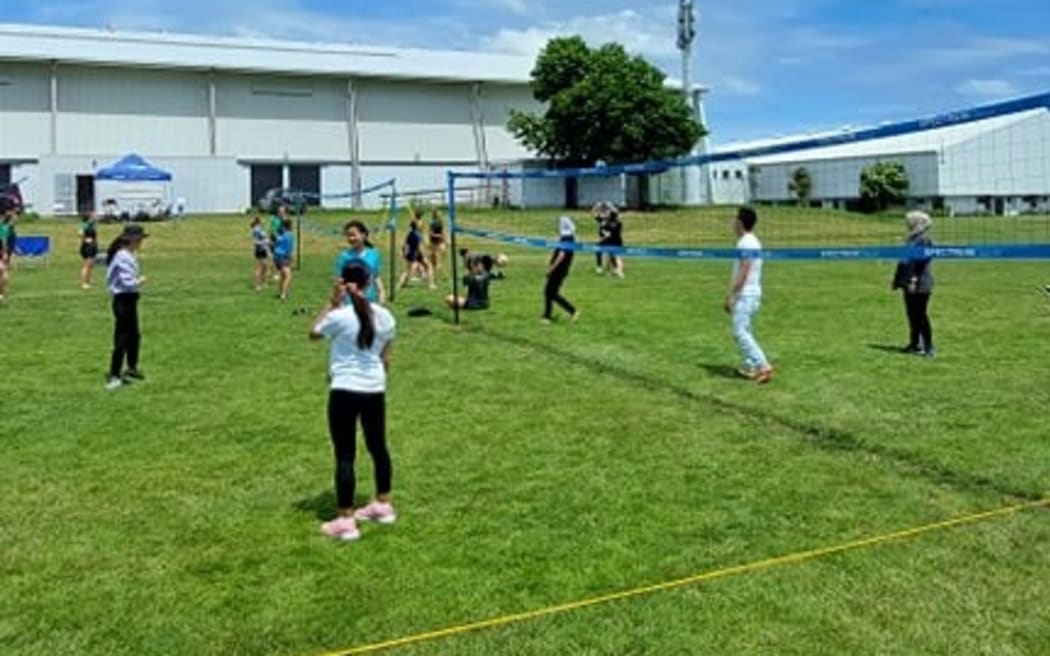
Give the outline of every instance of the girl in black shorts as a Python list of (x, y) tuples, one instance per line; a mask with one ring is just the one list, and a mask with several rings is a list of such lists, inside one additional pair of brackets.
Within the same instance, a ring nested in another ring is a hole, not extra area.
[(429, 261), (432, 278), (436, 276), (441, 257), (444, 252), (445, 248), (444, 225), (438, 210), (434, 209), (431, 214), (431, 218), (429, 224)]
[(97, 219), (93, 214), (83, 218), (79, 231), (80, 241), (79, 253), (82, 260), (82, 265), (80, 277), (81, 288), (85, 290), (92, 288), (92, 275), (98, 251)]
[(255, 265), (253, 278), (256, 292), (262, 290), (265, 286), (267, 278), (267, 261), (269, 256), (270, 240), (262, 226), (262, 221), (258, 213), (254, 218), (251, 224), (251, 233), (253, 245)]

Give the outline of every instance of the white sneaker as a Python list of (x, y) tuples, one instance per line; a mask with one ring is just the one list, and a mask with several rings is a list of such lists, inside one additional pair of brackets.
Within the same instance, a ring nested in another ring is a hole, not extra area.
[(113, 391), (122, 387), (124, 383), (121, 378), (117, 377), (109, 377), (105, 385), (105, 389), (108, 391)]
[(601, 275), (604, 273), (604, 269), (601, 267), (596, 267), (595, 272), (597, 273), (595, 274)]

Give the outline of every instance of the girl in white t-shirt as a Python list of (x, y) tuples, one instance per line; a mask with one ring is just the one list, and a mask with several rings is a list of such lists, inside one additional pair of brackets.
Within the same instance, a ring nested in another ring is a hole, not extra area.
[[(388, 310), (365, 299), (370, 277), (368, 269), (356, 260), (345, 267), (328, 305), (318, 316), (310, 332), (310, 339), (328, 339), (331, 343), (329, 366), (330, 390), (327, 413), (330, 433), (335, 455), (335, 487), (340, 516), (321, 525), (322, 532), (329, 537), (349, 541), (361, 537), (356, 521), (375, 521), (388, 525), (397, 519), (391, 500), (392, 467), (385, 436), (385, 394), (391, 344), (395, 331), (395, 320)], [(356, 449), (356, 424), (360, 418), (367, 448), (372, 458), (375, 470), (376, 495), (374, 500), (362, 508), (354, 509), (355, 482), (354, 465)]]

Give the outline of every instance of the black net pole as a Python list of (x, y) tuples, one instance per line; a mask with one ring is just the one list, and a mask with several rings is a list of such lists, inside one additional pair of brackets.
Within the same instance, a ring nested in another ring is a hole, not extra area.
[(297, 201), (296, 238), (296, 247), (297, 251), (296, 258), (296, 271), (302, 271), (302, 226), (303, 204), (301, 201)]
[(388, 295), (390, 303), (395, 300), (397, 285), (396, 286), (397, 238), (397, 216), (398, 208), (396, 183), (391, 190), (390, 206), (387, 226), (390, 232), (389, 251), (389, 291)]
[(452, 294), (454, 317), (454, 324), (459, 326), (460, 320), (460, 311), (458, 299), (458, 265), (456, 237), (455, 196), (455, 178), (451, 170), (448, 174), (448, 210), (450, 241), (451, 254), (450, 252), (452, 279)]

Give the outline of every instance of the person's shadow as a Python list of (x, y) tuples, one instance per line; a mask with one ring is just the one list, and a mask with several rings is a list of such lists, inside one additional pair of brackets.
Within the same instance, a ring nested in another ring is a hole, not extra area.
[(317, 519), (322, 521), (330, 519), (337, 514), (337, 503), (333, 491), (328, 490), (315, 496), (300, 500), (293, 505), (296, 510), (306, 513), (312, 513)]
[(709, 376), (714, 377), (730, 379), (740, 379), (740, 377), (735, 369), (731, 366), (702, 363), (698, 365), (702, 370), (706, 371)]
[(886, 353), (901, 355), (905, 354), (901, 347), (892, 345), (880, 344), (867, 344), (869, 349)]

